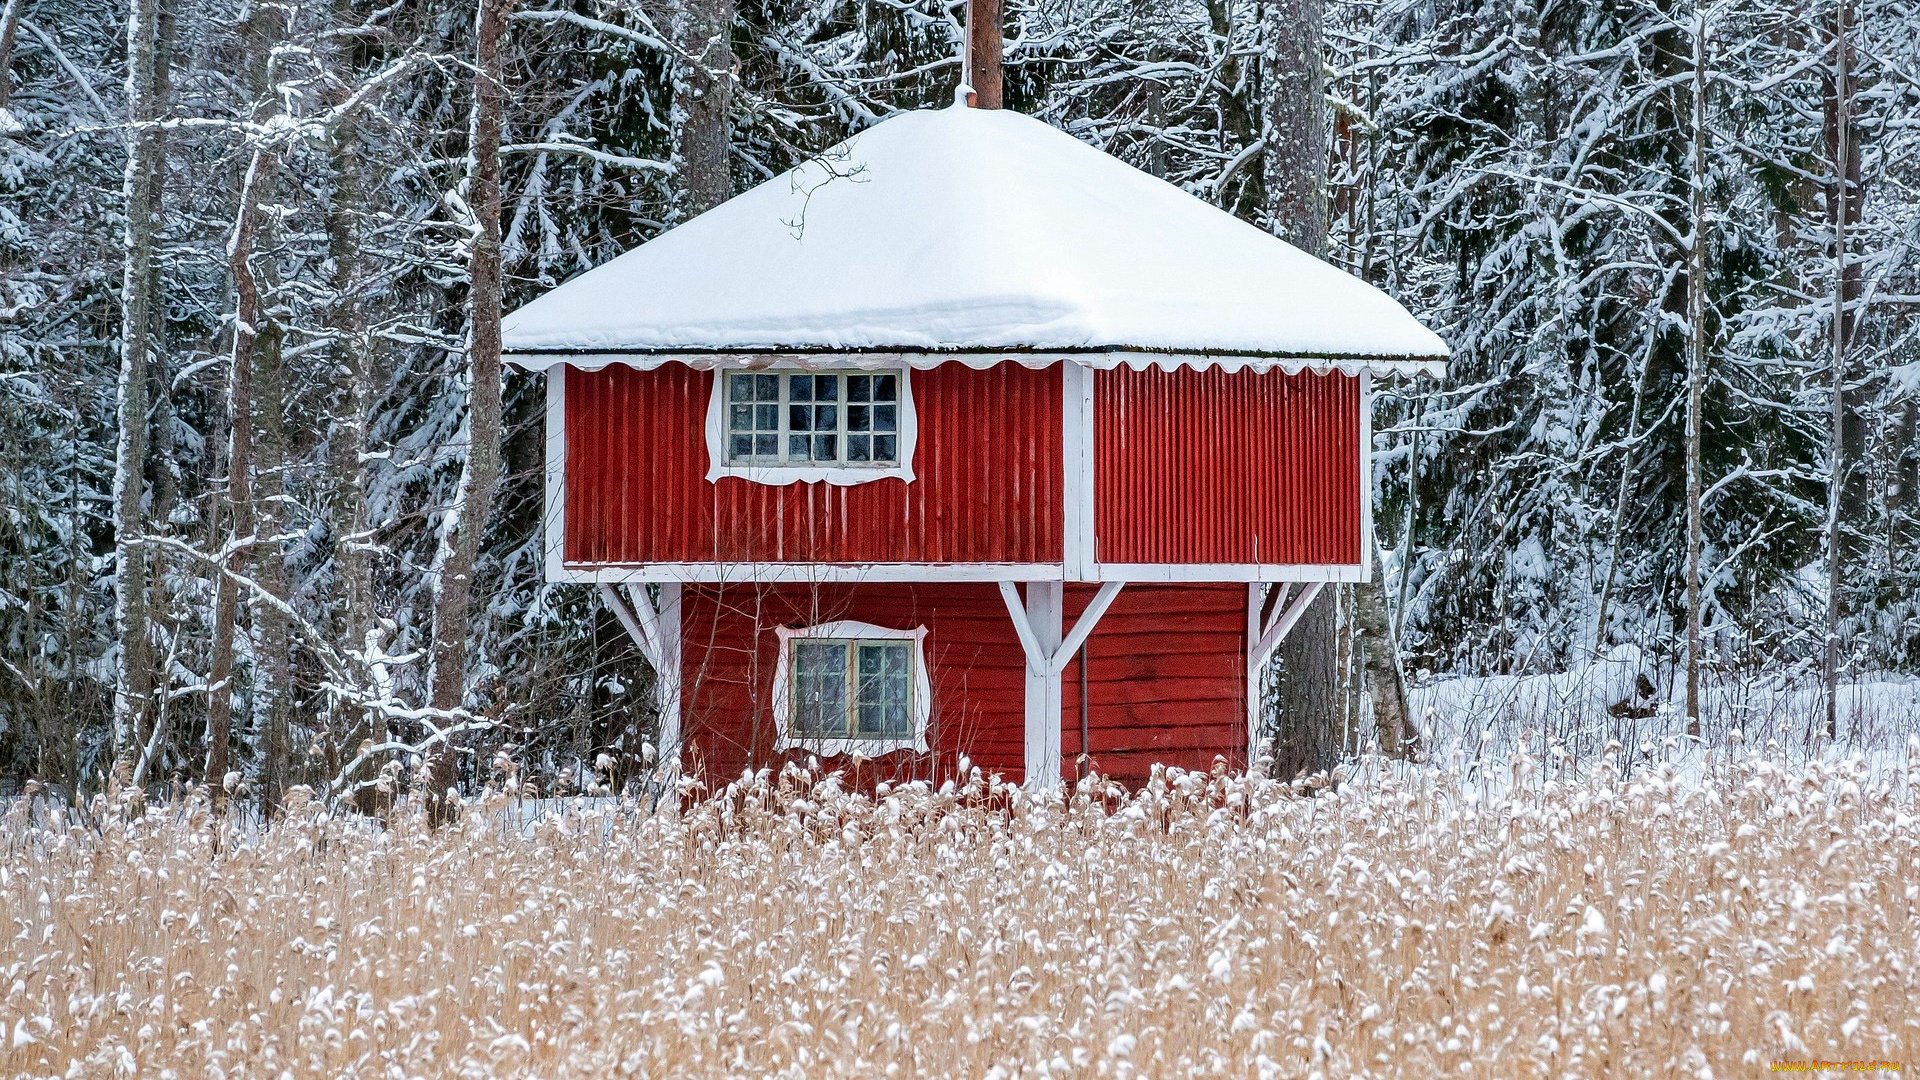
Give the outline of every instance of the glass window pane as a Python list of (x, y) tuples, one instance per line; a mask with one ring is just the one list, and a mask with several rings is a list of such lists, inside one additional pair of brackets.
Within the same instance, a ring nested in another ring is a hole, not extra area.
[(752, 456), (754, 452), (754, 438), (749, 435), (734, 435), (731, 441), (730, 456), (737, 458)]
[(873, 426), (876, 431), (897, 431), (897, 406), (890, 404), (873, 406)]
[(730, 407), (730, 428), (735, 431), (750, 430), (753, 426), (753, 418), (754, 406), (737, 404)]
[(772, 457), (778, 454), (778, 434), (762, 434), (756, 436), (754, 440), (755, 446), (754, 452), (756, 456)]
[(847, 401), (852, 402), (866, 402), (871, 400), (872, 389), (871, 385), (873, 376), (867, 375), (849, 375), (847, 379)]
[(858, 645), (856, 680), (858, 734), (869, 737), (905, 738), (911, 736), (909, 665), (909, 644), (905, 642), (863, 642)]
[(837, 436), (832, 434), (815, 435), (813, 441), (813, 458), (817, 461), (834, 461), (837, 457), (836, 448)]
[(811, 444), (811, 437), (806, 435), (794, 435), (789, 437), (788, 456), (791, 460), (798, 462), (805, 462), (811, 460), (810, 448)]
[(877, 461), (895, 461), (897, 457), (897, 435), (876, 435), (874, 439), (873, 459)]
[(753, 375), (756, 391), (755, 400), (777, 402), (779, 394), (778, 383), (778, 375)]
[(847, 406), (847, 431), (860, 431), (871, 430), (871, 422), (872, 406), (854, 404)]
[(814, 409), (814, 430), (821, 431), (829, 431), (836, 430), (838, 426), (837, 414), (838, 406), (832, 405), (816, 405)]
[(804, 405), (789, 405), (789, 426), (792, 432), (806, 432), (812, 430), (812, 407)]
[(794, 402), (808, 402), (813, 400), (813, 382), (812, 377), (805, 375), (789, 375), (788, 400)]
[(880, 402), (890, 402), (897, 401), (897, 375), (886, 374), (874, 376), (873, 400)]
[(827, 737), (845, 735), (847, 731), (848, 710), (846, 698), (847, 643), (800, 639), (792, 643), (792, 667), (794, 675), (794, 690), (792, 734), (801, 737)]
[(778, 426), (778, 404), (762, 404), (755, 406), (755, 427), (761, 430), (774, 431)]
[(753, 376), (736, 374), (729, 378), (729, 393), (732, 401), (749, 401), (753, 399)]
[(847, 460), (854, 462), (865, 462), (871, 460), (871, 444), (872, 436), (862, 433), (854, 433), (847, 436)]
[(839, 377), (834, 375), (820, 375), (815, 377), (814, 390), (814, 400), (831, 402), (839, 400), (838, 389)]

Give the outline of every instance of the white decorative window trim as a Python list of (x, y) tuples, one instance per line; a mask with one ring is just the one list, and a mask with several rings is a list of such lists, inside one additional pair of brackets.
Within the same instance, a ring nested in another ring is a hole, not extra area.
[(793, 465), (735, 464), (728, 459), (725, 377), (747, 370), (760, 374), (827, 373), (827, 370), (797, 365), (748, 369), (731, 368), (714, 371), (705, 423), (705, 436), (709, 457), (708, 482), (729, 476), (772, 486), (822, 482), (837, 486), (849, 486), (887, 479), (915, 481), (914, 457), (917, 446), (917, 411), (913, 397), (911, 369), (905, 365), (870, 368), (845, 367), (838, 370), (899, 376), (898, 422), (899, 451), (895, 462), (872, 464)]
[[(802, 628), (777, 627), (778, 649), (772, 693), (772, 703), (776, 726), (776, 750), (804, 750), (824, 757), (857, 755), (869, 758), (904, 750), (927, 754), (931, 709), (931, 694), (924, 645), (927, 632), (925, 625), (909, 630), (882, 627), (860, 621), (840, 620)], [(791, 641), (812, 638), (863, 640), (910, 640), (914, 643), (911, 652), (913, 698), (911, 704), (912, 738), (903, 739), (823, 738), (792, 735), (793, 718)]]

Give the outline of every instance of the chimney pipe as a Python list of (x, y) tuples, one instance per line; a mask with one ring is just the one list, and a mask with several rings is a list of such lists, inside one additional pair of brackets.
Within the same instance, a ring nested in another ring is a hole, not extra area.
[(984, 109), (1002, 109), (1003, 10), (1001, 0), (969, 0), (967, 23), (969, 42), (967, 78), (972, 89), (968, 102), (972, 107)]

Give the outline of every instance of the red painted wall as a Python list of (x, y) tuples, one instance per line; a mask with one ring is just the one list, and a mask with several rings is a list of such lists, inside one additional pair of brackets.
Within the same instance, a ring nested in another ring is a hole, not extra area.
[(1359, 379), (1352, 375), (1179, 369), (1171, 372), (1121, 367), (1095, 374), (1096, 527), (1101, 563), (1355, 564), (1360, 560), (1361, 528)]
[(818, 561), (825, 562), (1058, 562), (1062, 556), (1061, 374), (1055, 369), (1032, 370), (1009, 362), (982, 371), (953, 363), (911, 373), (919, 426), (914, 484), (891, 478), (842, 488), (818, 482), (771, 486), (733, 477), (709, 482), (705, 424), (713, 374), (673, 363), (649, 372), (616, 365), (594, 372), (569, 369), (566, 376), (566, 560), (575, 563)]
[[(895, 754), (864, 767), (865, 778), (947, 778), (962, 752), (981, 768), (1017, 780), (1024, 776), (1024, 656), (996, 586), (976, 584), (686, 585), (683, 595), (684, 729), (691, 767), (715, 784), (736, 777), (745, 768), (779, 764), (770, 701), (779, 639), (772, 629), (848, 618), (903, 630), (925, 624), (933, 710), (931, 755)], [(1237, 767), (1244, 761), (1246, 585), (1130, 585), (1124, 588), (1087, 644), (1088, 747), (1099, 772), (1123, 781), (1139, 784), (1155, 762), (1205, 770), (1220, 755)], [(1080, 666), (1076, 660), (1064, 673), (1062, 745), (1066, 776), (1072, 777), (1081, 745), (1079, 728)], [(1067, 593), (1068, 627), (1095, 592), (1075, 585)]]

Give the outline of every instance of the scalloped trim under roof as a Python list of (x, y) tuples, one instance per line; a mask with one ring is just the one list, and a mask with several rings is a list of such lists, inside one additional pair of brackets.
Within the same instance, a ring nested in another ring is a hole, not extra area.
[(883, 353), (919, 366), (948, 360), (1041, 364), (1071, 357), (1096, 364), (1242, 366), (1440, 373), (1448, 353), (1445, 344), (1386, 293), (1183, 191), (1023, 114), (956, 107), (898, 114), (805, 163), (546, 293), (505, 317), (504, 344), (510, 362), (536, 370), (559, 362), (652, 366), (670, 359), (715, 366), (764, 362), (791, 354)]

